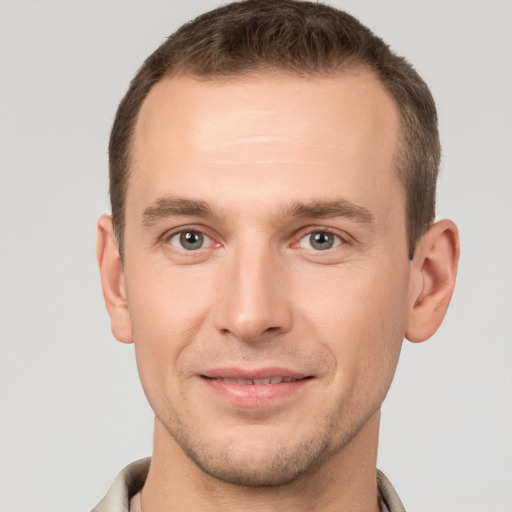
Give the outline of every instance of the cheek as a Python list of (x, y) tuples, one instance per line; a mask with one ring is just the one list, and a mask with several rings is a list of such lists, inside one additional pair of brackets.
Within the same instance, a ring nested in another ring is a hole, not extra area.
[(171, 339), (179, 343), (180, 337), (197, 328), (197, 324), (207, 313), (208, 305), (211, 301), (212, 280), (208, 271), (198, 272), (196, 268), (186, 266), (179, 268), (164, 264), (149, 264), (142, 266), (131, 265), (126, 271), (127, 279), (126, 285), (131, 318), (134, 329), (146, 337), (146, 333), (151, 333), (150, 343)]
[(179, 374), (181, 357), (198, 337), (209, 311), (209, 299), (204, 292), (205, 276), (198, 276), (192, 280), (188, 272), (172, 271), (164, 266), (149, 268), (145, 265), (137, 266), (133, 264), (128, 269), (126, 287), (138, 368), (142, 384), (151, 403), (150, 393), (167, 388), (170, 384), (183, 377)]
[[(337, 366), (335, 378), (343, 380), (345, 388), (348, 381), (354, 382), (359, 378), (375, 381), (379, 376), (385, 382), (391, 379), (397, 362), (405, 331), (407, 307), (408, 281), (406, 268), (400, 272), (395, 268), (386, 269), (381, 266), (373, 268), (368, 265), (348, 266), (330, 269), (330, 276), (324, 276), (321, 281), (324, 285), (318, 288), (314, 294), (300, 293), (301, 299), (298, 303), (302, 309), (302, 315), (318, 338), (332, 354)], [(304, 283), (309, 288), (313, 283)]]

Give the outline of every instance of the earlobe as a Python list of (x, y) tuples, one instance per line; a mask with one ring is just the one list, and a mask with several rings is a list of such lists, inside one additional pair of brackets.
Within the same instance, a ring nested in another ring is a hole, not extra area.
[(412, 342), (422, 342), (432, 336), (440, 326), (445, 315), (452, 296), (455, 283), (459, 254), (459, 242), (458, 231), (454, 223), (448, 220), (442, 220), (433, 224), (427, 233), (422, 237), (418, 243), (412, 264), (410, 285), (409, 306), (409, 311), (405, 337)]
[(105, 303), (111, 322), (111, 329), (114, 336), (120, 341), (124, 343), (132, 343), (132, 332), (126, 296), (123, 265), (119, 253), (118, 246), (114, 231), (111, 216), (104, 215), (99, 218), (97, 225), (97, 237), (96, 252), (100, 272), (102, 288)]

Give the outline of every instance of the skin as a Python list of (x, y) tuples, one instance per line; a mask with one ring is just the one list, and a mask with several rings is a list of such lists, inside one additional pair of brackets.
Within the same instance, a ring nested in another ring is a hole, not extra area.
[[(142, 501), (145, 510), (328, 510), (378, 511), (375, 469), (381, 404), (392, 381), (404, 336), (419, 342), (434, 334), (444, 315), (454, 286), (458, 252), (457, 230), (451, 221), (440, 221), (419, 241), (413, 261), (408, 259), (404, 192), (393, 165), (400, 118), (393, 100), (370, 71), (356, 70), (350, 73), (305, 79), (282, 74), (255, 75), (237, 79), (201, 81), (183, 76), (163, 80), (154, 87), (143, 104), (135, 131), (133, 165), (126, 201), (125, 260), (122, 264), (109, 216), (98, 222), (98, 253), (104, 293), (115, 337), (124, 343), (134, 342), (141, 381), (155, 415), (154, 454)], [(293, 376), (295, 382), (258, 385), (223, 381), (219, 378), (246, 379)], [(204, 239), (191, 249), (181, 243), (186, 232)]]

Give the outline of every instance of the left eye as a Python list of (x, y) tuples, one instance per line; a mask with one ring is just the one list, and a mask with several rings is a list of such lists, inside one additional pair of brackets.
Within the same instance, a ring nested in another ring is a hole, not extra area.
[(188, 251), (192, 251), (200, 249), (209, 244), (213, 241), (206, 235), (198, 231), (191, 230), (187, 230), (174, 234), (169, 240), (170, 245), (180, 249), (184, 249)]
[(332, 233), (323, 231), (316, 231), (310, 233), (302, 238), (299, 242), (299, 247), (307, 249), (312, 249), (318, 251), (324, 251), (340, 245), (343, 243), (342, 239), (338, 236)]

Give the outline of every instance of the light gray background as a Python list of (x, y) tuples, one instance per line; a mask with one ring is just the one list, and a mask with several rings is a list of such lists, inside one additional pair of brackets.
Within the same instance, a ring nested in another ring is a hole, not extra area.
[[(145, 57), (181, 23), (219, 3), (215, 1), (43, 1), (13, 0), (0, 2), (1, 85), (1, 184), (0, 511), (5, 512), (48, 512), (88, 510), (100, 499), (118, 470), (127, 463), (151, 452), (152, 417), (138, 382), (132, 348), (114, 341), (101, 298), (94, 248), (95, 219), (108, 209), (106, 144), (114, 111), (132, 76)], [(331, 1), (357, 16), (415, 65), (432, 88), (439, 109), (444, 155), (439, 197), (439, 216), (453, 218), (461, 228), (462, 250), (458, 286), (446, 321), (434, 338), (420, 346), (406, 343), (395, 382), (384, 406), (379, 465), (396, 486), (407, 508), (419, 512), (511, 512), (512, 508), (512, 4), (509, 0), (452, 1)]]

